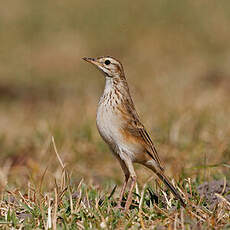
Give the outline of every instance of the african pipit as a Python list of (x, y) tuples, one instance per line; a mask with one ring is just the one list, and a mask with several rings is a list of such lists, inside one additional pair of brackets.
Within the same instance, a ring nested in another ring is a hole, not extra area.
[(125, 211), (129, 210), (132, 200), (132, 194), (136, 181), (136, 175), (134, 170), (133, 163), (140, 163), (153, 171), (164, 183), (185, 208), (186, 205), (177, 190), (165, 175), (157, 152), (145, 128), (142, 124), (136, 111), (130, 94), (128, 85), (125, 76), (122, 64), (113, 57), (105, 56), (106, 57), (90, 58), (82, 58), (86, 61), (95, 65), (98, 69), (102, 71), (105, 77), (106, 81), (104, 92), (100, 99), (97, 111), (97, 117), (96, 121), (98, 130), (101, 136), (108, 145), (114, 155), (118, 160), (125, 175), (125, 181), (121, 190), (118, 207), (121, 207), (121, 204), (126, 187), (129, 179), (131, 180), (130, 188), (125, 206)]

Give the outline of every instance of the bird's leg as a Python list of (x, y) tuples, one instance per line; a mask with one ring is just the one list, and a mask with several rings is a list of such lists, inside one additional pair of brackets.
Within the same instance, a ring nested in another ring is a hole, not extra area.
[(132, 194), (134, 187), (136, 183), (136, 176), (131, 176), (131, 183), (129, 192), (125, 207), (125, 212), (127, 212), (128, 211), (130, 206), (132, 202)]
[(119, 203), (118, 201), (117, 207), (122, 209), (122, 205), (121, 205), (125, 191), (128, 183), (129, 178), (129, 174), (127, 177), (125, 174), (125, 182), (123, 184), (120, 194), (119, 199)]
[(130, 159), (127, 159), (125, 162), (127, 167), (130, 174), (131, 182), (130, 189), (128, 195), (128, 196), (125, 207), (125, 212), (127, 212), (128, 211), (130, 206), (132, 202), (132, 194), (134, 187), (136, 183), (136, 176), (132, 162)]
[(125, 176), (125, 181), (122, 187), (119, 198), (119, 201), (117, 205), (117, 208), (123, 209), (121, 205), (123, 198), (128, 182), (128, 181), (130, 177), (130, 173), (128, 169), (128, 168), (125, 163), (121, 158), (117, 156), (117, 157), (119, 161), (123, 172), (124, 172)]

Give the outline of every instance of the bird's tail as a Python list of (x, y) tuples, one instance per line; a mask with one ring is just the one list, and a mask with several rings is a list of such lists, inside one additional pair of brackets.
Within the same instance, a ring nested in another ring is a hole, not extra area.
[(182, 206), (183, 206), (185, 209), (186, 205), (178, 191), (169, 180), (164, 174), (161, 170), (159, 173), (159, 171), (155, 171), (154, 169), (154, 171), (157, 175), (162, 181), (171, 191), (176, 198), (180, 201)]

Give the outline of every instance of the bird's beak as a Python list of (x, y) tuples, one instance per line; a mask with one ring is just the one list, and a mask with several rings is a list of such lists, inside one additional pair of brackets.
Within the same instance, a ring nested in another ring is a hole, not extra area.
[(86, 57), (82, 58), (83, 60), (96, 65), (97, 63), (95, 59), (96, 58), (89, 58)]
[(102, 64), (99, 62), (98, 62), (96, 58), (87, 58), (86, 57), (82, 58), (83, 60), (92, 64), (96, 66), (97, 68), (102, 69)]

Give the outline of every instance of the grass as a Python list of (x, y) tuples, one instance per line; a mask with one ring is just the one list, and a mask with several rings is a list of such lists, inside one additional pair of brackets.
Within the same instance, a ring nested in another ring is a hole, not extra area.
[[(172, 195), (163, 190), (158, 182), (155, 187), (151, 185), (152, 177), (143, 185), (141, 189), (137, 186), (133, 196), (133, 201), (128, 213), (123, 212), (115, 207), (117, 202), (116, 192), (117, 188), (116, 186), (112, 188), (112, 182), (105, 187), (85, 183), (84, 179), (77, 183), (73, 182), (66, 167), (58, 153), (54, 138), (52, 138), (53, 147), (57, 157), (61, 171), (54, 180), (54, 189), (48, 192), (43, 190), (43, 184), (45, 180), (50, 180), (47, 177), (47, 170), (45, 170), (38, 184), (39, 185), (28, 183), (27, 190), (23, 193), (19, 190), (7, 190), (2, 196), (0, 203), (1, 216), (0, 225), (2, 229), (12, 228), (43, 229), (140, 229), (162, 228), (183, 229), (199, 228), (206, 229), (229, 229), (230, 207), (230, 203), (223, 195), (226, 188), (226, 179), (225, 186), (220, 194), (215, 194), (220, 200), (210, 209), (210, 205), (204, 197), (200, 195), (197, 189), (200, 182), (199, 179), (193, 180), (189, 178), (181, 180), (177, 187), (186, 201), (188, 206), (185, 210)], [(123, 206), (125, 203), (125, 196), (124, 201)]]
[[(32, 229), (47, 228), (51, 223), (53, 229), (89, 228), (122, 229), (126, 228), (211, 229), (228, 229), (229, 217), (228, 183), (229, 179), (230, 151), (229, 138), (230, 134), (229, 79), (230, 71), (229, 64), (230, 56), (229, 35), (229, 1), (181, 1), (173, 2), (169, 0), (134, 3), (119, 0), (112, 2), (96, 0), (90, 3), (74, 0), (63, 2), (23, 0), (13, 4), (9, 1), (5, 1), (0, 9), (0, 135), (0, 209), (1, 229), (18, 228)], [(85, 56), (99, 56), (108, 54), (117, 57), (123, 63), (133, 98), (140, 116), (155, 143), (168, 176), (172, 178), (188, 205), (188, 209), (182, 209), (178, 203), (172, 196), (149, 171), (140, 166), (135, 166), (138, 177), (138, 188), (134, 195), (134, 205), (127, 215), (114, 208), (123, 179), (120, 167), (111, 155), (108, 148), (98, 134), (95, 123), (95, 118), (97, 103), (104, 85), (103, 76), (80, 59)], [(199, 194), (199, 185), (220, 180), (226, 181), (223, 188), (215, 192), (219, 198), (218, 206), (210, 207), (209, 200)], [(57, 158), (52, 140), (53, 135), (56, 147), (64, 167)]]

